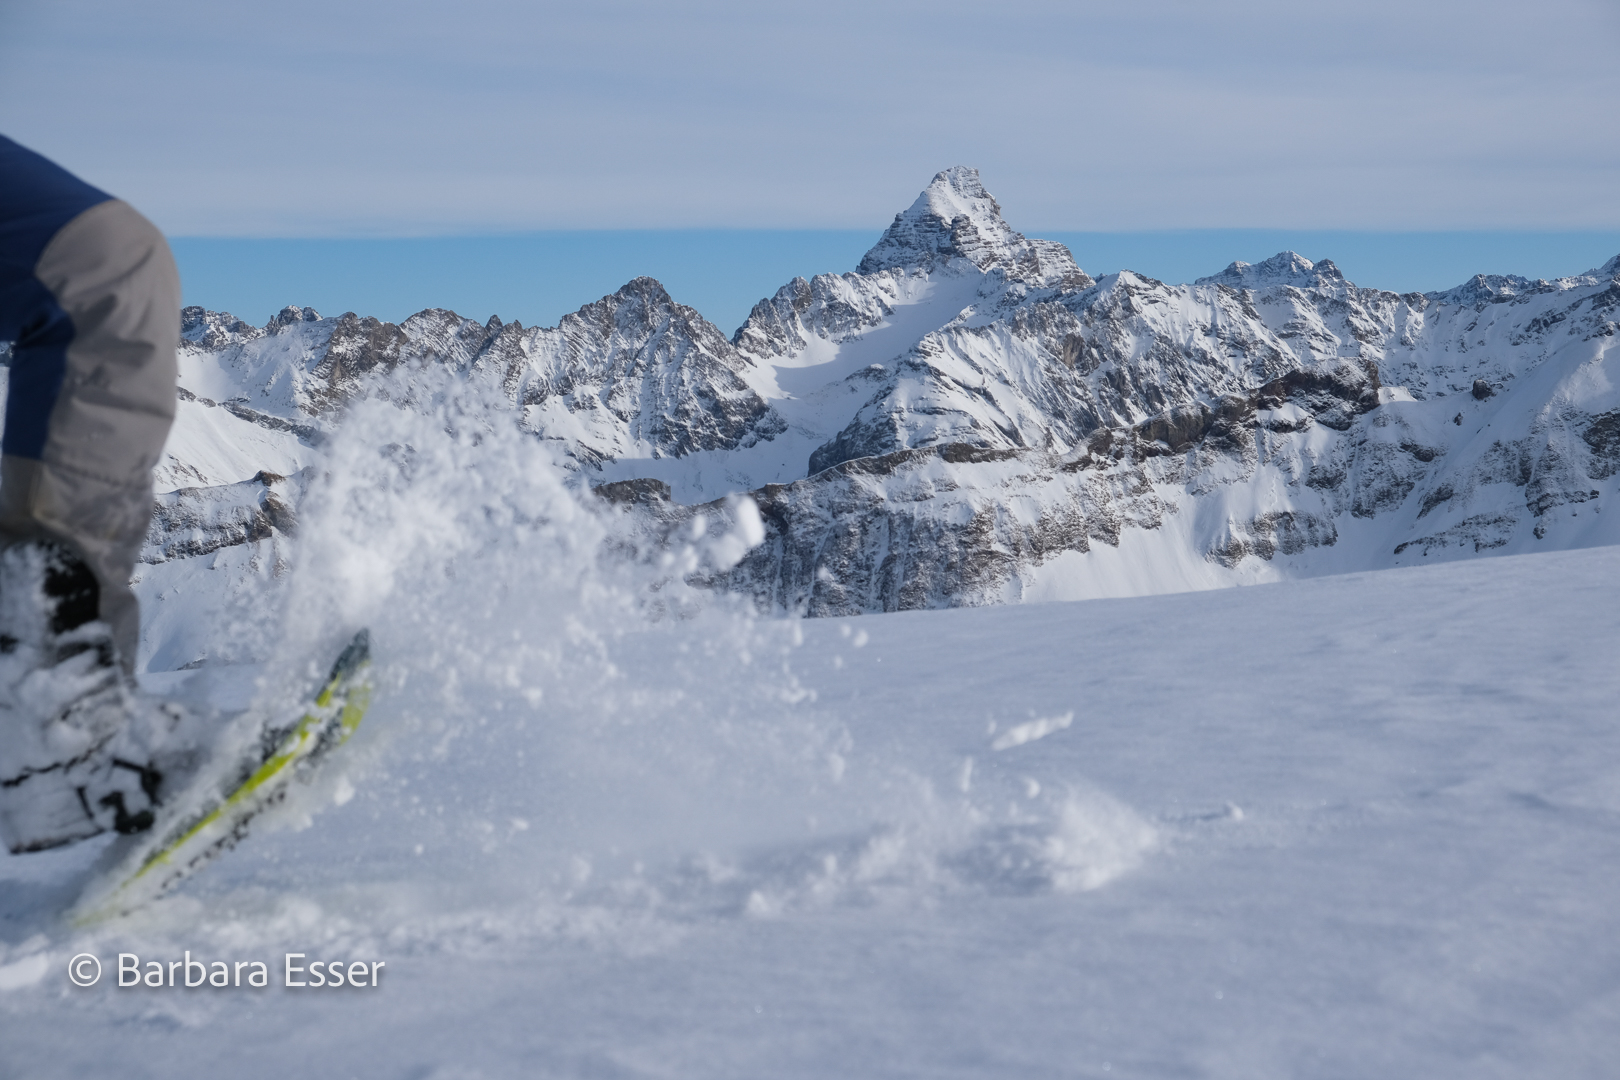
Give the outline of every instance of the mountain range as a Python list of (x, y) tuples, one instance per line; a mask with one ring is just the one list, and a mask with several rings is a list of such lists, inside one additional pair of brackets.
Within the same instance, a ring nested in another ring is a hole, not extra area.
[(484, 388), (493, 408), (556, 449), (561, 466), (618, 510), (624, 528), (655, 547), (697, 517), (723, 522), (746, 492), (760, 509), (766, 539), (729, 570), (701, 572), (703, 583), (754, 597), (763, 607), (819, 615), (1174, 591), (1410, 564), (1418, 561), (1620, 542), (1620, 528), (1600, 516), (1620, 471), (1620, 397), (1604, 365), (1620, 324), (1620, 259), (1557, 281), (1482, 275), (1445, 292), (1399, 294), (1349, 283), (1334, 265), (1288, 252), (1175, 286), (1127, 271), (1092, 279), (1063, 245), (1015, 232), (973, 168), (941, 171), (851, 272), (793, 279), (760, 303), (730, 336), (643, 276), (545, 329), (427, 309), (398, 324), (289, 306), (262, 328), (200, 307), (183, 311), (179, 418), (158, 475), (159, 507), (145, 557), (149, 565), (191, 559), (224, 546), (286, 542), (308, 474), (349, 401), (388, 373), (425, 365)]

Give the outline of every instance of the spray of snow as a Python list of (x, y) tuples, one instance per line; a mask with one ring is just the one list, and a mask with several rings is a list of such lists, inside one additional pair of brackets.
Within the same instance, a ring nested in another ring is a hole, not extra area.
[(1002, 751), (1040, 739), (1057, 731), (1066, 729), (1072, 724), (1074, 716), (1072, 710), (1056, 717), (1040, 718), (1016, 725), (994, 739), (990, 747), (996, 751)]
[[(798, 620), (762, 619), (741, 601), (685, 585), (686, 575), (731, 567), (765, 535), (756, 506), (744, 496), (687, 525), (666, 552), (639, 555), (612, 506), (571, 485), (546, 444), (503, 420), (477, 387), (414, 368), (351, 406), (301, 509), (298, 536), (280, 575), (222, 561), (215, 593), (169, 597), (167, 618), (178, 627), (187, 606), (231, 609), (217, 653), (260, 658), (236, 679), (257, 677), (259, 702), (294, 702), (320, 674), (320, 664), (355, 627), (371, 627), (382, 692), (339, 767), (287, 800), (252, 841), (177, 894), (109, 932), (155, 938), (280, 941), (317, 933), (336, 942), (438, 951), (536, 935), (586, 939), (618, 949), (657, 948), (698, 921), (770, 918), (826, 905), (919, 904), (966, 891), (1010, 895), (1090, 890), (1131, 869), (1157, 843), (1153, 827), (1076, 777), (1036, 785), (1015, 768), (982, 770), (971, 791), (956, 784), (957, 761), (902, 746), (856, 746), (838, 709), (820, 701), (794, 665), (805, 632)], [(1066, 725), (1073, 715), (1018, 726), (1002, 737), (1025, 743)], [(230, 675), (206, 669), (194, 685), (229, 689)], [(860, 650), (870, 635), (844, 626), (842, 640)]]

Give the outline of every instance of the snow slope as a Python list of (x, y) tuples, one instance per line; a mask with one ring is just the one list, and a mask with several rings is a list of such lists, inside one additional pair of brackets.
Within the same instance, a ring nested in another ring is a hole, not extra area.
[[(151, 676), (165, 690), (218, 700), (285, 701), (350, 625), (373, 627), (384, 683), (372, 716), (323, 783), (300, 791), (275, 822), (171, 897), (118, 923), (74, 931), (54, 918), (85, 877), (96, 845), (0, 861), (0, 1073), (28, 1077), (229, 1072), (233, 1075), (752, 1077), (907, 1076), (1607, 1076), (1620, 1046), (1620, 731), (1615, 725), (1620, 548), (1494, 558), (1183, 595), (803, 621), (757, 619), (680, 579), (727, 566), (751, 538), (742, 509), (648, 565), (612, 559), (616, 514), (563, 484), (546, 446), (451, 396), (427, 411), (363, 402), (325, 450), (332, 464), (306, 496), (286, 568), (234, 575), (219, 560), (274, 551), (275, 535), (214, 550), (165, 603), (202, 613), (237, 608), (214, 637), (253, 661)], [(176, 960), (270, 960), (269, 988), (73, 988), (66, 964), (78, 952)], [(387, 963), (377, 988), (286, 989), (279, 969), (285, 954)], [(249, 487), (202, 526), (267, 503)]]

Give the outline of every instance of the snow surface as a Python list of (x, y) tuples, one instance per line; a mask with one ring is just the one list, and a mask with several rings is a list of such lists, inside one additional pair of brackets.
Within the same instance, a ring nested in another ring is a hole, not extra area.
[[(420, 413), (363, 401), (324, 451), (329, 465), (300, 509), (299, 545), (280, 569), (274, 539), (224, 550), (147, 607), (149, 650), (200, 625), (238, 661), (152, 676), (154, 688), (224, 703), (289, 701), (352, 625), (373, 627), (382, 685), (371, 717), (318, 784), (299, 790), (260, 833), (167, 899), (118, 922), (76, 931), (56, 917), (82, 885), (99, 845), (0, 860), (0, 1076), (318, 1075), (408, 1077), (1609, 1076), (1620, 1045), (1620, 665), (1620, 548), (1492, 558), (1212, 592), (808, 621), (759, 619), (679, 583), (685, 569), (734, 560), (739, 538), (695, 529), (665, 567), (607, 558), (612, 518), (567, 490), (539, 442), (450, 399)], [(73, 987), (65, 975), (75, 953), (176, 960), (268, 960), (269, 989)], [(284, 953), (388, 963), (377, 989), (283, 989)]]
[(263, 470), (289, 476), (317, 459), (315, 453), (293, 433), (271, 430), (238, 417), (222, 407), (183, 398), (177, 402), (177, 417), (154, 477), (155, 491), (166, 492), (186, 487), (226, 485), (248, 479)]

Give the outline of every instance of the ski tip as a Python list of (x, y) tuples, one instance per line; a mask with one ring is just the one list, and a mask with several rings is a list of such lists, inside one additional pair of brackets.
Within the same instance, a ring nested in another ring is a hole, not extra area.
[(370, 637), (368, 628), (362, 628), (354, 636), (334, 663), (328, 682), (349, 676), (370, 660)]

